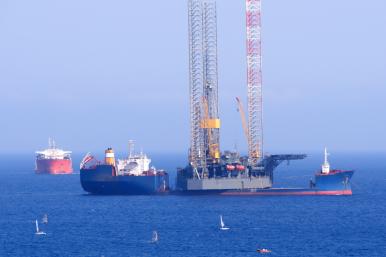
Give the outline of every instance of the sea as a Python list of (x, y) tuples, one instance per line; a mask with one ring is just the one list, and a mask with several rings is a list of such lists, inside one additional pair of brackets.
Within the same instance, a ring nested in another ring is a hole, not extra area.
[[(265, 256), (309, 257), (366, 256), (386, 256), (386, 153), (334, 153), (330, 159), (331, 166), (342, 169), (355, 169), (352, 181), (353, 196), (98, 196), (90, 195), (82, 190), (79, 179), (79, 163), (82, 155), (73, 155), (74, 175), (34, 175), (34, 156), (25, 154), (0, 155), (0, 257), (8, 256), (39, 257), (51, 256), (96, 257), (124, 256), (133, 257), (151, 256), (184, 257), (218, 257), (222, 256), (237, 257), (260, 256), (256, 249), (265, 248), (273, 251)], [(274, 187), (308, 187), (309, 181), (320, 167), (323, 160), (323, 153), (314, 153), (304, 160), (284, 163), (275, 171)], [(186, 156), (182, 154), (152, 154), (154, 166), (168, 170), (174, 183), (176, 168), (186, 165)], [(48, 234), (39, 236), (35, 235), (35, 220), (41, 220), (44, 214), (48, 214), (48, 224), (40, 224), (40, 228)], [(224, 231), (219, 230), (219, 218), (220, 214), (229, 230)], [(159, 236), (157, 244), (151, 242), (153, 231), (157, 231)]]

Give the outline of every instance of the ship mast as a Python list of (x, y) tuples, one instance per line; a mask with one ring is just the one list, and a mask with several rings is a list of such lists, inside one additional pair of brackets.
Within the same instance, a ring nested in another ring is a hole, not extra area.
[(324, 162), (322, 166), (322, 173), (325, 174), (329, 174), (330, 170), (330, 165), (328, 161), (328, 157), (329, 153), (328, 154), (327, 149), (325, 146), (324, 153)]
[(129, 153), (129, 157), (130, 159), (133, 155), (134, 149), (134, 140), (129, 140), (128, 143)]

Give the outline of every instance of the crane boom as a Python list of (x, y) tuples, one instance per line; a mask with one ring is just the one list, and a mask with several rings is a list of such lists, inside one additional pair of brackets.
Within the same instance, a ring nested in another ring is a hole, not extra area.
[(248, 141), (249, 136), (248, 133), (248, 124), (246, 118), (245, 112), (241, 101), (237, 96), (236, 99), (238, 107), (238, 111), (240, 114), (241, 119), (242, 123), (243, 131), (247, 141)]

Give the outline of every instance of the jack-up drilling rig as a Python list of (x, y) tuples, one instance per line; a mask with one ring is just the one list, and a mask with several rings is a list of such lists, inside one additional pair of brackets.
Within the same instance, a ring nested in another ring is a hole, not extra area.
[(260, 21), (260, 0), (246, 0), (247, 49), (248, 113), (248, 121), (247, 121), (240, 101), (238, 101), (241, 112), (243, 127), (248, 143), (248, 157), (240, 157), (239, 153), (226, 151), (221, 155), (220, 148), (220, 123), (218, 105), (217, 41), (217, 17), (215, 0), (188, 0), (189, 28), (189, 57), (190, 85), (190, 108), (191, 138), (189, 154), (189, 163), (186, 168), (177, 170), (177, 190), (187, 193), (209, 193), (250, 192), (272, 187), (273, 177), (273, 171), (282, 161), (287, 160), (303, 159), (306, 155), (263, 155), (262, 114), (261, 43), (260, 36), (261, 32)]

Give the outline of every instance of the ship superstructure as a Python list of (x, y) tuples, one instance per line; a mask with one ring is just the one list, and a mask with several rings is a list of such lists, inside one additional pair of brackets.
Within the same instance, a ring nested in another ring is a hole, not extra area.
[(35, 172), (39, 174), (69, 174), (73, 172), (72, 165), (71, 155), (72, 151), (67, 151), (57, 148), (54, 140), (49, 137), (49, 146), (47, 149), (40, 151), (36, 151)]
[(140, 175), (147, 174), (152, 172), (154, 173), (156, 168), (150, 167), (151, 159), (145, 154), (141, 152), (138, 154), (134, 154), (132, 150), (134, 146), (133, 141), (129, 141), (129, 155), (127, 159), (118, 159), (117, 164), (117, 175), (142, 176)]

